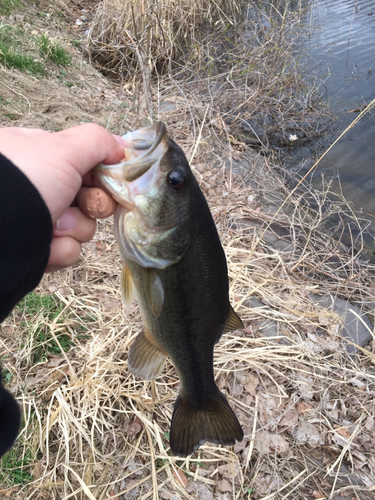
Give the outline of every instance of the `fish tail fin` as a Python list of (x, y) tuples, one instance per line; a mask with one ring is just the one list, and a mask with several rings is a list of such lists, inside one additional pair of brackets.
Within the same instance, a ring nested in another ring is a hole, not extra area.
[(145, 330), (138, 334), (134, 342), (130, 347), (128, 359), (128, 363), (129, 371), (134, 375), (145, 380), (150, 380), (156, 378), (162, 370), (166, 358), (166, 354), (146, 330)]
[(198, 449), (200, 445), (207, 441), (224, 445), (232, 445), (243, 439), (243, 431), (237, 418), (223, 394), (217, 389), (217, 393), (206, 402), (199, 405), (192, 403), (185, 398), (179, 395), (176, 401), (172, 417), (170, 433), (170, 445), (172, 453), (177, 456), (186, 457)]

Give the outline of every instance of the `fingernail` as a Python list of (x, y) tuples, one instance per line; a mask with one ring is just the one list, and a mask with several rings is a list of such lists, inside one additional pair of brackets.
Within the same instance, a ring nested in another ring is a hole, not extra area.
[(74, 228), (76, 224), (76, 219), (74, 215), (70, 212), (68, 211), (63, 214), (61, 218), (56, 221), (56, 229), (61, 231), (70, 230)]
[(122, 137), (117, 135), (113, 135), (113, 136), (115, 139), (120, 145), (120, 146), (124, 147), (124, 148), (129, 146), (129, 141), (126, 140)]

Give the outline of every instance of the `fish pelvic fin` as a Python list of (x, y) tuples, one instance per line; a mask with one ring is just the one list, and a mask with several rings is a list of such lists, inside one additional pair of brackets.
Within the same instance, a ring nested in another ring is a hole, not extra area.
[(229, 332), (244, 328), (243, 322), (242, 321), (234, 310), (232, 306), (230, 306), (229, 314), (224, 327), (223, 334), (229, 333)]
[(243, 431), (238, 420), (223, 394), (217, 389), (216, 395), (203, 404), (199, 405), (190, 402), (179, 394), (176, 401), (172, 417), (170, 433), (170, 445), (172, 453), (177, 456), (185, 457), (191, 454), (207, 441), (218, 444), (225, 445), (234, 445), (236, 440), (240, 442), (243, 438)]
[(135, 297), (135, 290), (133, 280), (129, 269), (127, 265), (123, 263), (123, 267), (121, 275), (121, 294), (123, 303), (126, 309), (128, 309), (132, 303)]
[(156, 378), (162, 371), (166, 356), (166, 354), (152, 337), (148, 330), (143, 330), (136, 338), (129, 351), (128, 362), (129, 371), (136, 377), (146, 380), (150, 380)]
[(162, 280), (158, 271), (152, 268), (142, 268), (142, 274), (143, 278), (144, 288), (150, 308), (155, 318), (158, 318), (162, 310), (164, 302), (164, 288)]

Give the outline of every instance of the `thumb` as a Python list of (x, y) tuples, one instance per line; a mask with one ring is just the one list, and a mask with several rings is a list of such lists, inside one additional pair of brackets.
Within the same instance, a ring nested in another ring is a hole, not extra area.
[(92, 169), (96, 165), (101, 162), (109, 164), (117, 163), (125, 158), (124, 149), (126, 142), (119, 136), (114, 136), (101, 126), (91, 123), (87, 123), (48, 135), (48, 139), (54, 149), (56, 156), (63, 160), (75, 168), (81, 177)]

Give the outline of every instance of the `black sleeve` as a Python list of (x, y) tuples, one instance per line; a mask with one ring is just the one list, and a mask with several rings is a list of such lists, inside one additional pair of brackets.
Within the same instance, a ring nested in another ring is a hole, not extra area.
[(52, 236), (52, 220), (48, 209), (43, 199), (35, 187), (21, 171), (0, 153), (0, 239), (0, 322), (7, 316), (12, 309), (25, 295), (36, 287), (42, 277), (48, 261)]
[(3, 387), (1, 369), (0, 367), (0, 457), (11, 447), (17, 437), (20, 424), (21, 416), (18, 404), (14, 397)]
[[(21, 171), (0, 153), (0, 266), (0, 322), (4, 319), (21, 298), (38, 285), (48, 262), (52, 237), (52, 222), (50, 214), (46, 205), (36, 188)], [(14, 398), (3, 386), (0, 366), (0, 457), (8, 450), (16, 439), (20, 423), (20, 412), (18, 404)]]

